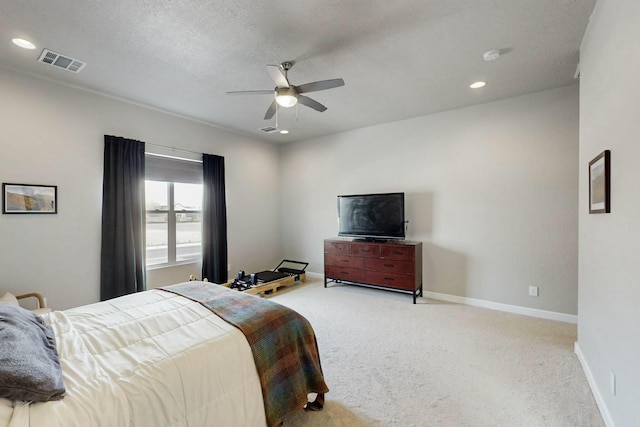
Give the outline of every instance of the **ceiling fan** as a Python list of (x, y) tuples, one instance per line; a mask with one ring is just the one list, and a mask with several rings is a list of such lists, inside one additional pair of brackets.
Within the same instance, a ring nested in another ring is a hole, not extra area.
[(344, 86), (344, 82), (342, 78), (311, 82), (297, 86), (290, 84), (287, 76), (288, 72), (293, 66), (293, 62), (284, 62), (279, 65), (267, 65), (267, 70), (276, 85), (275, 89), (269, 90), (231, 91), (226, 94), (275, 94), (275, 99), (267, 110), (264, 119), (267, 120), (273, 117), (276, 111), (278, 105), (285, 108), (290, 108), (299, 103), (320, 112), (327, 110), (325, 106), (311, 98), (301, 94)]

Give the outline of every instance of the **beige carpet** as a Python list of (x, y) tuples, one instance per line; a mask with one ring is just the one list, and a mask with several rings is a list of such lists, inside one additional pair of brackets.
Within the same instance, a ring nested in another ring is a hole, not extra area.
[(300, 412), (285, 421), (284, 427), (347, 426), (510, 426), (605, 426), (573, 349), (577, 333), (575, 325), (422, 298), (414, 306), (409, 295), (351, 286), (331, 284), (326, 290), (318, 279), (279, 292), (270, 299), (296, 310), (309, 319), (316, 332), (326, 381), (331, 391), (327, 394), (325, 410), (318, 412)]

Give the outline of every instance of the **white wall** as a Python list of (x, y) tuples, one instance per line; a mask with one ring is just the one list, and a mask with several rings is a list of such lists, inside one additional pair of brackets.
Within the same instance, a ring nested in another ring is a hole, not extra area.
[[(579, 304), (578, 351), (582, 356), (596, 396), (604, 408), (603, 413), (609, 426), (640, 426), (640, 281), (638, 277), (638, 255), (640, 251), (640, 193), (637, 186), (640, 181), (640, 91), (638, 83), (640, 72), (640, 2), (634, 0), (598, 1), (584, 38), (581, 51), (580, 112)], [(588, 162), (605, 149), (611, 149), (611, 214), (588, 214)], [(616, 395), (610, 387), (611, 370), (616, 374)]]
[[(389, 124), (385, 124), (284, 146), (282, 150), (282, 220), (284, 256), (311, 262), (310, 271), (323, 272), (323, 239), (336, 236), (336, 195), (343, 194), (402, 191), (406, 193), (406, 212), (409, 222), (408, 239), (424, 241), (423, 260), (425, 290), (477, 299), (569, 314), (577, 314), (577, 227), (578, 86), (563, 88)], [(529, 285), (540, 287), (540, 297), (528, 297)]]
[[(192, 121), (80, 90), (0, 69), (0, 182), (58, 185), (58, 215), (0, 215), (0, 294), (7, 290), (15, 293), (38, 291), (47, 295), (50, 306), (59, 309), (94, 302), (99, 299), (99, 284), (102, 182), (104, 135), (111, 134), (136, 139), (150, 143), (225, 156), (226, 169), (229, 257), (232, 273), (237, 270), (257, 271), (274, 266), (280, 258), (279, 201), (279, 152), (277, 147)], [(155, 270), (150, 276), (153, 286), (169, 280)], [(194, 273), (199, 274), (199, 266), (193, 265)], [(168, 277), (176, 276), (167, 270)]]

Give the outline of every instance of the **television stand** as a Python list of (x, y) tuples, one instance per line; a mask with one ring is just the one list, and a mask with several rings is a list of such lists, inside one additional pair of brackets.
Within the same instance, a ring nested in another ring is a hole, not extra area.
[(413, 302), (415, 305), (417, 296), (422, 296), (422, 242), (400, 241), (387, 241), (381, 242), (339, 239), (325, 239), (324, 244), (324, 288), (330, 282), (367, 286), (413, 294)]

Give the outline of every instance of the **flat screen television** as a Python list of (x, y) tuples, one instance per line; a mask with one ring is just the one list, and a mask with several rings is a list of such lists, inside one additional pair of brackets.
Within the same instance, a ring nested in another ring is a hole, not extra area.
[(337, 199), (338, 231), (339, 236), (351, 237), (372, 240), (383, 240), (396, 239), (403, 240), (405, 236), (404, 193), (385, 193), (383, 194), (343, 195), (339, 195)]

